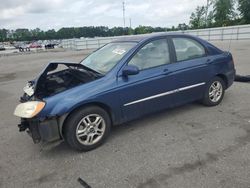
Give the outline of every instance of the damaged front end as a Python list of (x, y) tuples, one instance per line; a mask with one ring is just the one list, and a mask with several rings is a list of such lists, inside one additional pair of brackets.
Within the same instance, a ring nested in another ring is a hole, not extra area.
[(53, 141), (58, 140), (61, 138), (60, 133), (58, 127), (58, 123), (56, 118), (53, 118), (44, 120), (40, 120), (36, 118), (27, 119), (21, 118), (21, 121), (19, 125), (18, 123), (19, 130), (20, 132), (27, 131), (27, 132), (32, 138), (34, 142), (35, 143), (39, 143), (41, 140), (45, 142), (49, 142)]
[(40, 142), (41, 140), (47, 142), (57, 140), (61, 138), (59, 127), (59, 120), (57, 116), (50, 117), (49, 113), (47, 117), (39, 117), (39, 113), (44, 109), (47, 104), (45, 98), (51, 97), (57, 94), (72, 88), (97, 79), (103, 76), (99, 73), (94, 71), (80, 64), (73, 63), (57, 62), (51, 62), (47, 66), (36, 79), (28, 82), (24, 89), (24, 93), (20, 100), (21, 103), (16, 107), (14, 114), (15, 115), (21, 118), (21, 122), (18, 126), (20, 131), (27, 131), (29, 135), (33, 138), (34, 143)]
[(21, 102), (29, 101), (35, 99), (41, 100), (44, 98), (49, 97), (56, 94), (77, 86), (97, 79), (103, 76), (99, 73), (93, 70), (88, 68), (81, 64), (77, 63), (55, 62), (51, 62), (47, 66), (36, 79), (28, 82), (24, 89), (24, 94), (21, 98)]

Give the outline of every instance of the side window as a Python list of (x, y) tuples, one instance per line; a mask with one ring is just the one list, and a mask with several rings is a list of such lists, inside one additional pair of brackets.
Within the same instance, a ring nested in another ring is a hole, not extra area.
[(204, 57), (206, 54), (204, 47), (199, 43), (196, 41), (192, 39), (186, 38), (173, 38), (173, 41), (175, 48), (177, 59), (177, 61), (183, 61), (197, 58)]
[(162, 65), (170, 63), (170, 58), (168, 45), (166, 39), (159, 39), (161, 40), (156, 40), (151, 42), (147, 44), (137, 52), (135, 56), (131, 59), (129, 63), (130, 65), (134, 65), (138, 67), (141, 70), (145, 69)]

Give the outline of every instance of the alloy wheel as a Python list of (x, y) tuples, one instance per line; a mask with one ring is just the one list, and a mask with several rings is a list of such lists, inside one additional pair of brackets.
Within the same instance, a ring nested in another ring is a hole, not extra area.
[(92, 145), (98, 142), (103, 136), (105, 131), (106, 125), (104, 120), (100, 115), (96, 114), (91, 114), (86, 116), (81, 119), (77, 126), (76, 133), (77, 140), (82, 144), (85, 145)]
[(222, 84), (218, 81), (214, 81), (216, 82), (213, 82), (209, 89), (209, 99), (213, 102), (215, 103), (219, 101), (221, 98), (223, 94), (223, 88)]

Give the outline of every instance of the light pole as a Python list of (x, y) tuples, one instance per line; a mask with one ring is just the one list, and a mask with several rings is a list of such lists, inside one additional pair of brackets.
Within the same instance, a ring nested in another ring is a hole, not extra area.
[(124, 29), (125, 27), (125, 2), (124, 0), (122, 4), (123, 6), (123, 19)]
[(208, 13), (209, 4), (209, 0), (207, 0), (206, 10), (205, 19), (205, 24), (206, 28), (208, 25), (207, 21)]

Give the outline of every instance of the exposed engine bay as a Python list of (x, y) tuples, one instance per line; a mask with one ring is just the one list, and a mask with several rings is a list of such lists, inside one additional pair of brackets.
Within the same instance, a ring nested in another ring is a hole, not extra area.
[(25, 94), (21, 97), (21, 101), (25, 102), (23, 101), (31, 100), (31, 98), (36, 98), (40, 99), (51, 96), (69, 89), (82, 84), (90, 82), (103, 76), (99, 73), (94, 71), (80, 64), (70, 63), (65, 63), (61, 62), (63, 63), (50, 63), (45, 69), (38, 77), (38, 78), (32, 81), (29, 81), (27, 85), (24, 89)]

